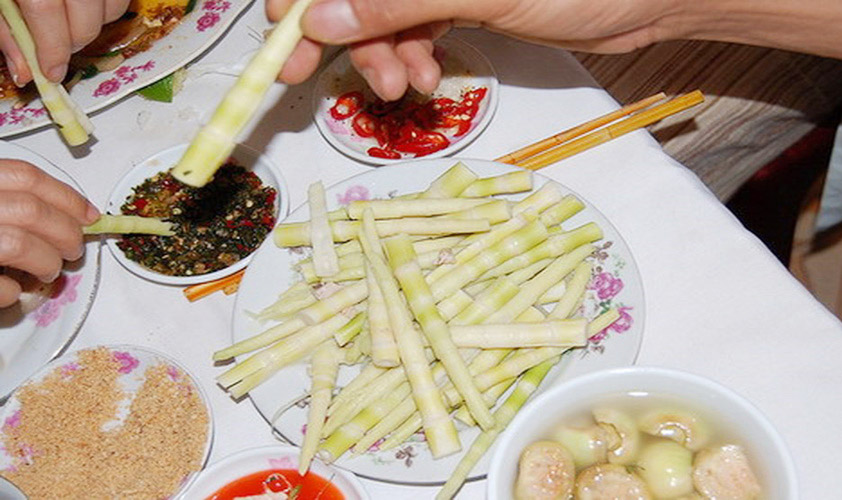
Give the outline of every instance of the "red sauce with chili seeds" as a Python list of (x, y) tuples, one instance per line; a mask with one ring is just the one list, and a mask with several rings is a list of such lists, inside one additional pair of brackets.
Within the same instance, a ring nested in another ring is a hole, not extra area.
[(263, 494), (267, 492), (282, 492), (287, 494), (290, 500), (344, 500), (344, 495), (328, 480), (310, 471), (304, 477), (300, 476), (296, 470), (286, 469), (271, 469), (254, 473), (240, 478), (221, 488), (206, 500), (231, 500), (235, 498)]
[(425, 156), (449, 147), (451, 141), (446, 134), (456, 137), (464, 135), (471, 129), (472, 123), (478, 112), (480, 104), (487, 94), (487, 87), (465, 89), (458, 100), (442, 97), (424, 100), (416, 94), (405, 94), (400, 100), (388, 102), (375, 98), (368, 102), (360, 91), (348, 92), (339, 96), (328, 112), (335, 119), (341, 121), (350, 119), (353, 132), (361, 138), (374, 137), (379, 145), (370, 147), (367, 151), (368, 156), (390, 159)]
[(226, 268), (250, 254), (260, 245), (275, 224), (274, 205), (277, 193), (274, 188), (262, 185), (260, 178), (252, 172), (229, 161), (216, 174), (212, 182), (201, 188), (189, 187), (177, 181), (167, 171), (157, 174), (136, 187), (121, 208), (123, 214), (162, 218), (173, 223), (175, 235), (169, 237), (150, 235), (125, 235), (116, 243), (129, 259), (161, 274), (179, 276), (200, 275)]

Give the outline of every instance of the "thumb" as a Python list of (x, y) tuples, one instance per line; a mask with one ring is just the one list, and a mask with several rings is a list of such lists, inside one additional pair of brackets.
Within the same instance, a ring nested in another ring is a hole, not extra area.
[(482, 21), (481, 15), (491, 11), (490, 6), (502, 3), (506, 0), (417, 0), (413, 1), (401, 0), (316, 0), (306, 13), (302, 22), (303, 31), (307, 37), (327, 44), (345, 44), (369, 39), (398, 32), (412, 27), (437, 21), (446, 21), (457, 18), (472, 21)]

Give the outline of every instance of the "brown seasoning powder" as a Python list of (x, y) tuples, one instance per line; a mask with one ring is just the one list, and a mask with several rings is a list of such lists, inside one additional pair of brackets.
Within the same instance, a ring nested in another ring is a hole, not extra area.
[[(39, 383), (26, 385), (17, 393), (21, 406), (19, 425), (5, 428), (2, 445), (11, 453), (18, 449), (17, 470), (0, 472), (33, 499), (162, 499), (176, 493), (186, 475), (201, 468), (208, 427), (208, 415), (197, 390), (182, 372), (164, 364), (149, 367), (144, 375), (145, 380), (132, 401), (129, 413), (121, 426), (102, 426), (115, 420), (118, 403), (127, 396), (118, 385), (120, 364), (106, 347), (79, 352), (78, 370), (64, 372), (60, 366)], [(27, 464), (23, 450), (32, 449), (34, 458)]]

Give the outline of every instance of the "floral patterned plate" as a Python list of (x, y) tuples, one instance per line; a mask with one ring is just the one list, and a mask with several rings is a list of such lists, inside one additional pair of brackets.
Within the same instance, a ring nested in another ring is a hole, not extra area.
[[(66, 265), (49, 300), (28, 314), (23, 314), (19, 305), (0, 310), (0, 402), (4, 399), (15, 387), (34, 373), (43, 365), (62, 352), (80, 329), (92, 304), (99, 280), (100, 268), (100, 239), (92, 238), (87, 241), (85, 256), (78, 261)], [(36, 165), (48, 174), (70, 185), (81, 193), (81, 189), (69, 175), (43, 158), (27, 149), (0, 140), (0, 158), (22, 159)]]
[[(37, 384), (59, 368), (63, 377), (79, 368), (78, 360), (81, 352), (103, 348), (110, 352), (112, 359), (117, 362), (118, 369), (117, 383), (126, 398), (118, 403), (114, 420), (105, 424), (111, 430), (116, 431), (129, 415), (132, 400), (145, 382), (148, 368), (164, 365), (166, 375), (176, 386), (179, 397), (196, 392), (198, 402), (207, 412), (207, 430), (201, 451), (201, 459), (198, 470), (190, 473), (180, 481), (179, 490), (167, 498), (175, 498), (189, 486), (207, 462), (210, 453), (214, 435), (213, 417), (207, 394), (195, 378), (180, 364), (168, 356), (148, 348), (129, 345), (111, 345), (94, 347), (65, 354), (43, 367), (35, 374), (27, 380), (26, 384)], [(14, 471), (16, 466), (11, 453), (3, 447), (4, 437), (21, 424), (23, 415), (21, 402), (17, 399), (19, 392), (12, 393), (4, 407), (0, 409), (0, 471)], [(173, 394), (164, 389), (157, 395), (164, 404), (169, 401)], [(37, 449), (29, 460), (38, 460)]]
[[(198, 0), (194, 9), (165, 37), (155, 42), (149, 50), (140, 53), (126, 60), (118, 67), (81, 81), (71, 88), (70, 95), (86, 113), (92, 113), (172, 73), (197, 57), (223, 36), (240, 14), (251, 4), (253, 0)], [(0, 100), (0, 138), (46, 126), (51, 122), (39, 98), (22, 107), (13, 107), (15, 99)]]
[[(622, 319), (593, 337), (587, 347), (570, 352), (548, 377), (541, 390), (574, 376), (608, 368), (629, 366), (634, 363), (642, 340), (645, 307), (641, 279), (631, 252), (613, 225), (591, 204), (582, 199), (587, 207), (565, 223), (565, 227), (576, 227), (590, 221), (598, 223), (605, 235), (595, 256), (595, 271), (583, 306), (585, 315), (591, 317), (608, 308), (615, 307), (621, 311)], [(297, 279), (291, 265), (303, 257), (299, 249), (280, 249), (269, 237), (256, 252), (239, 288), (233, 319), (233, 340), (238, 341), (266, 329), (249, 315), (272, 303), (283, 288)], [(372, 450), (359, 456), (344, 455), (336, 464), (366, 478), (403, 484), (426, 485), (443, 483), (461, 458), (461, 453), (434, 461), (420, 433), (415, 435), (414, 441), (389, 451)], [(382, 198), (425, 189), (431, 181), (454, 163), (454, 159), (446, 158), (411, 162), (365, 173), (341, 182), (327, 189), (329, 207), (333, 208), (356, 199)], [(285, 368), (249, 394), (260, 413), (270, 422), (280, 408), (306, 393), (310, 385), (307, 364), (299, 364)], [(277, 433), (294, 444), (301, 444), (308, 409), (303, 405), (292, 407), (275, 421)], [(515, 167), (483, 160), (462, 160), (466, 165), (481, 177), (497, 175), (512, 171)], [(464, 453), (477, 434), (476, 428), (460, 430)], [(306, 204), (291, 212), (286, 221), (303, 221), (309, 216)], [(485, 477), (490, 451), (473, 471), (472, 479)], [(343, 367), (339, 386), (347, 383), (357, 371), (354, 367)], [(535, 186), (539, 187), (550, 180), (535, 174)], [(559, 185), (565, 194), (571, 191)]]

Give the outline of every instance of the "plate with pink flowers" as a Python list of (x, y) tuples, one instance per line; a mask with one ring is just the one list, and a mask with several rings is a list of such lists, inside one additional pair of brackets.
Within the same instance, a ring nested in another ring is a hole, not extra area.
[[(80, 329), (93, 302), (99, 281), (100, 267), (100, 239), (90, 237), (86, 242), (84, 256), (76, 261), (66, 263), (60, 277), (51, 284), (42, 284), (27, 276), (20, 276), (26, 293), (20, 302), (8, 308), (0, 308), (0, 402), (4, 399), (15, 387), (64, 350)], [(69, 185), (84, 195), (80, 187), (68, 174), (37, 154), (23, 147), (2, 141), (0, 145), (0, 158), (24, 160), (34, 165), (47, 174)]]
[[(169, 2), (161, 17), (148, 18), (135, 12), (128, 12), (120, 19), (110, 24), (113, 28), (80, 52), (71, 61), (71, 68), (65, 84), (71, 97), (87, 113), (93, 113), (175, 72), (199, 56), (225, 35), (243, 11), (251, 5), (254, 0), (183, 0), (186, 12), (182, 17), (169, 15), (181, 2)], [(0, 138), (50, 125), (51, 121), (43, 104), (31, 85), (24, 88), (22, 95), (0, 99)], [(162, 37), (140, 29), (146, 27), (157, 29), (163, 24), (166, 29)], [(0, 79), (10, 78), (4, 67)]]
[(63, 496), (69, 498), (105, 498), (131, 491), (139, 498), (175, 498), (189, 486), (203, 468), (209, 456), (213, 440), (212, 412), (202, 386), (179, 362), (162, 353), (143, 347), (127, 345), (94, 346), (68, 353), (52, 361), (15, 390), (0, 412), (0, 476), (15, 485), (31, 498), (53, 497), (57, 484)]
[[(642, 340), (645, 309), (642, 281), (631, 251), (616, 228), (596, 207), (564, 186), (555, 183), (561, 194), (577, 196), (585, 208), (561, 224), (563, 232), (593, 222), (599, 225), (605, 237), (594, 243), (596, 247), (591, 257), (593, 271), (583, 302), (576, 314), (591, 319), (609, 309), (617, 309), (621, 318), (607, 328), (592, 335), (586, 346), (569, 351), (549, 374), (538, 391), (578, 375), (609, 368), (629, 366), (635, 362)], [(450, 475), (478, 433), (475, 427), (464, 427), (459, 430), (462, 452), (434, 460), (421, 433), (417, 433), (399, 446), (386, 450), (379, 449), (381, 440), (362, 453), (346, 452), (335, 464), (366, 478), (400, 484), (427, 485), (442, 484)], [(260, 322), (255, 314), (271, 304), (281, 291), (300, 280), (293, 265), (308, 255), (301, 247), (280, 249), (270, 237), (256, 252), (239, 288), (233, 319), (233, 341), (241, 341), (277, 324), (270, 321)], [(356, 200), (394, 197), (426, 189), (430, 182), (456, 163), (456, 159), (440, 158), (413, 161), (363, 173), (327, 188), (328, 209), (335, 209)], [(303, 398), (311, 384), (307, 362), (286, 366), (249, 392), (249, 396), (267, 422), (274, 422), (274, 431), (293, 445), (301, 445), (309, 407)], [(511, 166), (484, 160), (463, 159), (462, 163), (480, 177), (493, 177), (519, 170)], [(359, 372), (359, 365), (341, 367), (337, 386), (344, 386)], [(290, 213), (285, 222), (300, 222), (308, 219), (308, 208), (305, 204)], [(489, 452), (470, 474), (471, 479), (483, 478), (487, 470)], [(534, 173), (533, 190), (554, 181)], [(510, 200), (521, 199), (527, 192), (503, 197)]]

